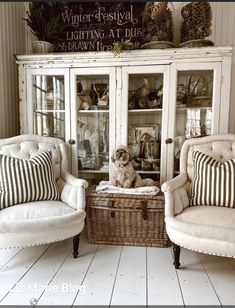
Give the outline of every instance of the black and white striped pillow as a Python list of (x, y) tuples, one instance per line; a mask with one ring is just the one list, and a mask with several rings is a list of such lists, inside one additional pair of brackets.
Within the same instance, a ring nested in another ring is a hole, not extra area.
[(235, 159), (231, 159), (226, 161), (222, 163), (207, 155), (198, 151), (193, 151), (192, 155), (193, 161), (193, 167), (194, 173), (191, 190), (192, 194), (191, 205), (202, 205), (221, 206), (234, 208), (235, 206)]
[(50, 150), (47, 150), (27, 160), (12, 157), (3, 155), (0, 154), (0, 209), (2, 209), (13, 205), (32, 201), (51, 200), (59, 200), (59, 194), (54, 175), (52, 163), (52, 154)]

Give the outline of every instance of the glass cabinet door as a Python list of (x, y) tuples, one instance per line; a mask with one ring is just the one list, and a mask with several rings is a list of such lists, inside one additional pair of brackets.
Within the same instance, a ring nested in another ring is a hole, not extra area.
[(165, 140), (165, 131), (164, 126), (166, 122), (167, 99), (168, 95), (166, 88), (168, 81), (168, 66), (146, 67), (125, 68), (123, 71), (123, 111), (120, 120), (124, 121), (122, 116), (126, 115), (125, 122), (120, 123), (123, 132), (122, 143), (127, 144), (132, 155), (132, 163), (136, 171), (140, 174), (142, 178), (151, 178), (159, 182), (163, 182), (166, 166), (161, 158), (165, 155), (165, 147), (161, 140)]
[(32, 86), (29, 87), (29, 99), (33, 103), (28, 105), (32, 108), (30, 114), (33, 114), (33, 123), (29, 124), (29, 129), (32, 133), (44, 136), (48, 136), (60, 138), (64, 140), (66, 139), (66, 128), (65, 124), (66, 120), (66, 117), (69, 117), (68, 107), (65, 100), (65, 72), (61, 71), (53, 70), (53, 74), (48, 70), (36, 70), (31, 73), (28, 78), (30, 78), (29, 82)]
[[(176, 70), (172, 72), (173, 82), (172, 88), (175, 90), (172, 96), (172, 103), (171, 107), (174, 111), (170, 113), (169, 124), (169, 131), (173, 130), (172, 135), (174, 140), (173, 157), (174, 155), (173, 172), (173, 176), (176, 176), (179, 172), (179, 162), (180, 154), (183, 143), (186, 139), (201, 137), (213, 134), (218, 133), (219, 129), (219, 121), (220, 87), (219, 73), (220, 71), (220, 64), (206, 63), (204, 64), (185, 64), (176, 66)], [(169, 172), (169, 176), (172, 177), (172, 172)]]
[(71, 70), (71, 79), (73, 98), (75, 102), (72, 106), (76, 107), (72, 111), (72, 124), (72, 135), (75, 142), (73, 149), (74, 162), (73, 163), (73, 172), (81, 178), (85, 178), (92, 183), (97, 183), (101, 180), (109, 180), (110, 156), (111, 150), (115, 145), (115, 73), (115, 69), (101, 67), (101, 69), (87, 68), (76, 70)]

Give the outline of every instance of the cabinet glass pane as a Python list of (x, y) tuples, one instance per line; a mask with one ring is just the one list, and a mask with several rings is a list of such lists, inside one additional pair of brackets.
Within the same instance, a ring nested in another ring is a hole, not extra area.
[(175, 138), (174, 142), (175, 146), (174, 151), (174, 166), (175, 174), (179, 173), (179, 161), (180, 153), (183, 142), (187, 139), (209, 135), (211, 134), (212, 106), (213, 82), (213, 70), (201, 70), (199, 71), (179, 71), (177, 77), (176, 102), (176, 117)]
[(79, 176), (84, 177), (89, 180), (96, 182), (102, 179), (108, 179), (109, 165), (109, 75), (93, 75), (91, 76), (77, 76), (77, 90), (78, 130), (77, 143)]
[(128, 120), (128, 146), (131, 152), (133, 158), (132, 162), (135, 169), (140, 173), (142, 177), (151, 177), (156, 180), (160, 180), (160, 155), (161, 133), (162, 122), (163, 82), (163, 74), (131, 74), (129, 77)]
[(46, 136), (51, 136), (60, 138), (64, 140), (65, 138), (65, 129), (64, 131), (65, 124), (64, 126), (65, 120), (65, 113), (59, 112), (44, 112), (36, 111), (35, 113), (36, 117), (35, 122), (35, 133), (39, 135)]
[(64, 76), (56, 76), (38, 75), (34, 75), (33, 78), (33, 93), (34, 119), (34, 129), (35, 133), (40, 135), (47, 136), (52, 136), (60, 138), (65, 140), (65, 114), (64, 91)]

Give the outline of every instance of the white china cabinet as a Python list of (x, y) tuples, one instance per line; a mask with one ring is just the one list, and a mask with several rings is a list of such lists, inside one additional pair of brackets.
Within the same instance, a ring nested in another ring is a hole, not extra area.
[(231, 62), (232, 47), (204, 47), (202, 48), (187, 48), (152, 50), (138, 50), (125, 52), (116, 58), (111, 52), (64, 53), (36, 55), (20, 55), (16, 56), (19, 67), (20, 113), (21, 133), (33, 133), (46, 136), (53, 136), (64, 139), (68, 144), (70, 151), (70, 168), (74, 175), (85, 178), (95, 183), (103, 179), (108, 179), (111, 163), (111, 157), (113, 149), (120, 144), (127, 145), (132, 153), (132, 162), (136, 170), (144, 177), (150, 177), (161, 182), (171, 178), (177, 174), (179, 169), (179, 156), (182, 145), (185, 139), (207, 135), (228, 132)]

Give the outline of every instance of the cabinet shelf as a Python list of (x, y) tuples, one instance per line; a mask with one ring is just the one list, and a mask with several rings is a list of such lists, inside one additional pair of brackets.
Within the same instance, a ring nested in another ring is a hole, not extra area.
[(140, 113), (144, 114), (156, 112), (162, 112), (162, 108), (157, 108), (159, 109), (138, 109), (128, 110), (129, 113), (135, 113), (142, 114)]
[(186, 107), (177, 107), (176, 105), (176, 110), (179, 111), (184, 111), (192, 109), (196, 109), (205, 110), (212, 109), (212, 106), (208, 106), (204, 107), (206, 106), (200, 107), (201, 106)]
[(100, 173), (108, 174), (109, 172), (109, 170), (104, 171), (106, 170), (78, 170), (78, 173), (85, 173), (83, 174), (88, 173), (97, 173), (95, 174)]
[(137, 173), (142, 174), (160, 174), (160, 171), (148, 171), (138, 170)]
[(61, 110), (53, 109), (54, 110), (50, 109), (49, 110), (45, 109), (41, 110), (42, 109), (38, 110), (40, 109), (36, 109), (35, 112), (40, 113), (55, 113), (53, 112), (61, 113), (65, 113), (65, 110)]
[(79, 110), (78, 113), (81, 113), (86, 115), (98, 113), (107, 113), (108, 115), (109, 111), (110, 110)]

